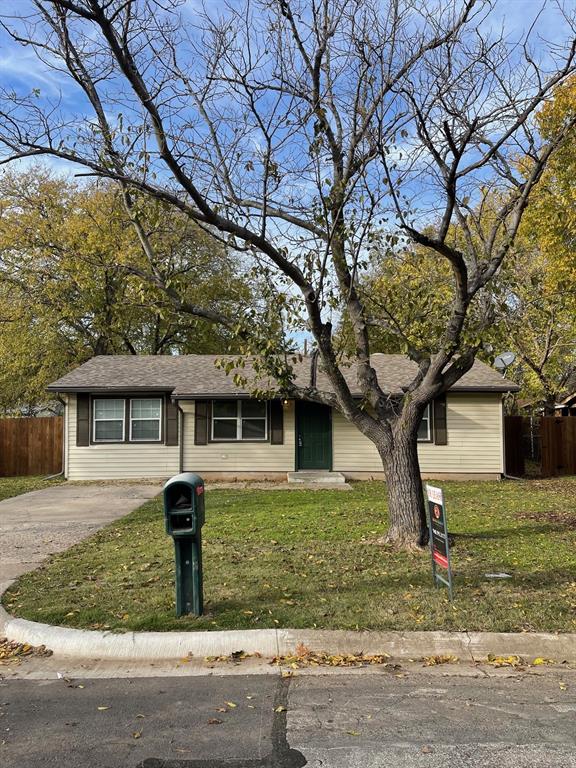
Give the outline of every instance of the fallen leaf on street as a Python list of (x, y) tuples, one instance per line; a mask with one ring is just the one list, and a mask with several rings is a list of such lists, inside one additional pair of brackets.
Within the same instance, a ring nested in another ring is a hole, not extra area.
[(519, 655), (502, 656), (491, 654), (489, 654), (487, 658), (487, 663), (492, 665), (496, 667), (517, 667), (523, 665), (524, 663), (523, 659)]
[(388, 661), (390, 657), (388, 654), (370, 655), (362, 653), (342, 654), (329, 654), (324, 651), (315, 652), (310, 650), (300, 643), (296, 648), (295, 654), (290, 656), (280, 656), (274, 657), (270, 663), (280, 666), (288, 665), (293, 669), (305, 667), (327, 666), (336, 667), (360, 667), (372, 665), (388, 665)]
[(12, 663), (20, 665), (22, 658), (33, 656), (46, 657), (50, 656), (54, 653), (43, 645), (35, 647), (27, 643), (19, 643), (15, 641), (11, 641), (6, 638), (0, 638), (0, 665)]
[(422, 657), (421, 661), (424, 662), (424, 666), (433, 666), (437, 665), (446, 664), (456, 663), (460, 660), (457, 656), (451, 655), (434, 655), (430, 656)]

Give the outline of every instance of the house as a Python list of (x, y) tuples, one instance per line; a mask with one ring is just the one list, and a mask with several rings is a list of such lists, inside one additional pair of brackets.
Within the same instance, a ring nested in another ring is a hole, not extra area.
[[(288, 473), (301, 470), (325, 470), (339, 472), (352, 479), (382, 477), (382, 465), (375, 446), (337, 411), (309, 402), (275, 399), (264, 402), (252, 398), (215, 364), (218, 355), (189, 355), (181, 356), (97, 356), (50, 385), (48, 390), (58, 393), (65, 400), (65, 475), (69, 480), (167, 477), (182, 471), (196, 471), (208, 479), (286, 479)], [(498, 479), (503, 472), (503, 393), (518, 388), (479, 360), (468, 373), (424, 414), (419, 433), (419, 454), (423, 476)], [(397, 394), (410, 382), (416, 370), (415, 363), (401, 355), (374, 354), (371, 360), (384, 391)], [(314, 357), (304, 357), (296, 372), (298, 383), (309, 384)], [(312, 372), (318, 390), (330, 391), (326, 375), (320, 369)], [(343, 370), (353, 393), (359, 396), (353, 364)], [(243, 373), (250, 375), (251, 367), (248, 359)]]
[(572, 416), (576, 417), (576, 391), (564, 397), (560, 402), (555, 405), (555, 415), (559, 417), (564, 416)]

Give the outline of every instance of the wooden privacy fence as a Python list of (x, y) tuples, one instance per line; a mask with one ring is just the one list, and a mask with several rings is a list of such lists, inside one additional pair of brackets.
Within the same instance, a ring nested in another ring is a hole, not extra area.
[(576, 417), (542, 417), (541, 422), (542, 456), (542, 477), (576, 474)]
[(36, 418), (14, 418), (0, 419), (0, 477), (31, 475), (47, 475), (59, 473), (62, 469), (63, 425), (63, 417), (40, 417)]
[(542, 477), (576, 474), (576, 417), (537, 417), (507, 416), (504, 423), (505, 441), (505, 456), (506, 474), (517, 477), (528, 475), (538, 475)]

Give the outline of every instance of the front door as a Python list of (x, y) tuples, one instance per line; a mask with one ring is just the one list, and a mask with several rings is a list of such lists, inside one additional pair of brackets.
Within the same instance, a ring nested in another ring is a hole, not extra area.
[(296, 460), (296, 470), (331, 470), (332, 464), (332, 437), (331, 410), (328, 406), (302, 401), (296, 401), (296, 437), (297, 441)]

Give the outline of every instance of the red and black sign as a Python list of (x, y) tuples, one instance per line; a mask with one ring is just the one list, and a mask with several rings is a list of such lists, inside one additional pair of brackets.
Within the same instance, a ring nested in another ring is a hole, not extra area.
[[(436, 585), (439, 581), (448, 586), (451, 598), (452, 596), (452, 580), (447, 523), (443, 493), (441, 489), (426, 485), (431, 553), (433, 574)], [(438, 566), (447, 571), (447, 579), (437, 573)]]

